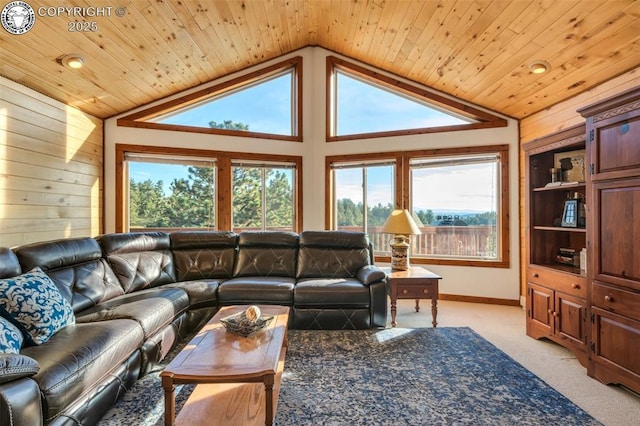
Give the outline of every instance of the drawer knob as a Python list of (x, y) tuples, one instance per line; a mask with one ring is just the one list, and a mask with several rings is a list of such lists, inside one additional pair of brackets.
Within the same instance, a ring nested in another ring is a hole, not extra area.
[(612, 302), (614, 301), (613, 297), (612, 297), (608, 295), (604, 297), (604, 300), (607, 302)]
[(429, 294), (429, 290), (427, 289), (423, 289), (423, 293), (425, 294)]
[(407, 293), (408, 295), (408, 290), (406, 289), (405, 289), (401, 292), (406, 295)]
[(580, 289), (580, 284), (576, 283), (573, 283), (572, 286), (573, 289)]
[(540, 277), (539, 276), (539, 274), (537, 273), (533, 273), (533, 277), (536, 278)]

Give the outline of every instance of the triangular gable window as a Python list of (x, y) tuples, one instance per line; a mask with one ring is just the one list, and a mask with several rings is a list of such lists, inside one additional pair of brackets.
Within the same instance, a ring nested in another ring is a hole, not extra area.
[(400, 135), (441, 132), (492, 127), (506, 126), (506, 120), (500, 118), (450, 99), (407, 84), (362, 67), (330, 56), (327, 60), (330, 73), (327, 117), (329, 117), (327, 128), (329, 141), (334, 141)]
[(219, 134), (299, 141), (301, 133), (300, 108), (301, 103), (300, 88), (301, 58), (295, 58), (253, 73), (182, 97), (120, 119), (117, 125)]

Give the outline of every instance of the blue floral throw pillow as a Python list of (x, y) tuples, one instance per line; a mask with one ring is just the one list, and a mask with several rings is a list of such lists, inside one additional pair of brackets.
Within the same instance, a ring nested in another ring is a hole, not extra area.
[(0, 317), (0, 353), (5, 354), (18, 354), (22, 346), (24, 339), (20, 330), (5, 318)]
[(62, 296), (53, 282), (40, 268), (36, 267), (31, 271), (22, 275), (10, 278), (0, 279), (0, 314), (11, 321), (21, 329), (28, 343), (37, 345), (48, 341), (57, 331), (66, 326), (75, 323), (75, 316), (72, 308), (68, 301)]

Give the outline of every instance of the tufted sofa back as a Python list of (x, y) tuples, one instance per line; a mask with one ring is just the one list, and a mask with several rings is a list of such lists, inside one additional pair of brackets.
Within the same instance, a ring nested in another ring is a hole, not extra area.
[(232, 278), (235, 260), (238, 235), (232, 232), (217, 231), (181, 231), (170, 234), (171, 246), (175, 264), (176, 281), (187, 281), (201, 279)]
[(370, 246), (367, 234), (362, 232), (328, 231), (303, 231), (300, 235), (300, 239), (297, 272), (297, 279), (312, 278), (353, 278), (361, 267), (371, 264)]
[(62, 294), (72, 305), (75, 312), (89, 308), (99, 303), (124, 293), (123, 289), (106, 261), (102, 256), (101, 248), (95, 239), (87, 237), (56, 240), (25, 245), (18, 247), (14, 251), (21, 264), (24, 271), (28, 271), (38, 266), (51, 278)]
[(295, 278), (299, 238), (297, 233), (278, 231), (259, 231), (257, 232), (244, 232), (239, 235), (238, 244), (238, 255), (234, 273), (234, 277), (260, 276), (288, 277)]
[(175, 269), (170, 248), (170, 238), (168, 233), (162, 232), (137, 232), (121, 234), (107, 234), (96, 238), (102, 248), (103, 253), (122, 285), (126, 293), (169, 283), (175, 282)]

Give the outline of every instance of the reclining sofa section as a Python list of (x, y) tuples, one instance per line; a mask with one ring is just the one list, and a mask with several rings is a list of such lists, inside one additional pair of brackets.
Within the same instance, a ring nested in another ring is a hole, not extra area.
[(75, 321), (58, 330), (45, 342), (37, 345), (25, 343), (14, 353), (0, 353), (0, 425), (88, 425), (97, 423), (114, 402), (141, 377), (154, 369), (179, 340), (198, 330), (222, 306), (237, 304), (274, 304), (292, 306), (289, 327), (301, 329), (364, 329), (385, 326), (387, 309), (386, 276), (373, 262), (373, 255), (367, 235), (363, 233), (334, 231), (274, 232), (251, 232), (186, 231), (170, 233), (156, 232), (109, 234), (94, 238), (74, 238), (30, 244), (11, 249), (0, 248), (0, 280), (10, 280), (39, 267), (72, 307)]

